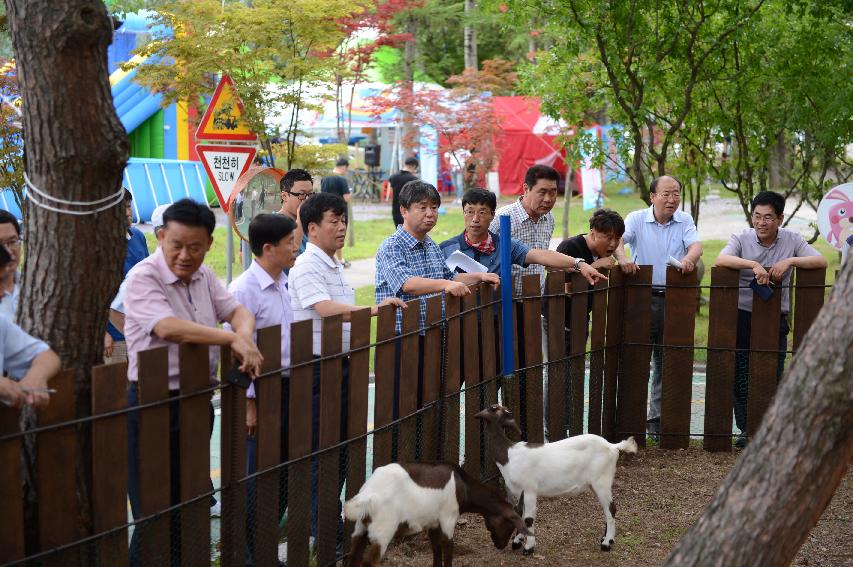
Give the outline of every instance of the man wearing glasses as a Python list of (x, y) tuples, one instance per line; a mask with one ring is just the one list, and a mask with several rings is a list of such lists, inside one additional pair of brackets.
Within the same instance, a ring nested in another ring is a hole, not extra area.
[(16, 217), (7, 211), (0, 209), (0, 242), (6, 249), (11, 257), (11, 261), (0, 272), (0, 311), (0, 316), (4, 317), (11, 322), (15, 322), (19, 291), (18, 281), (19, 277), (18, 266), (20, 257), (21, 233), (20, 225)]
[(295, 241), (300, 243), (296, 256), (305, 251), (308, 239), (302, 228), (299, 218), (299, 210), (305, 199), (313, 193), (313, 179), (309, 172), (303, 169), (292, 169), (283, 176), (280, 181), (282, 204), (279, 214), (287, 216), (295, 222), (297, 227), (293, 232)]
[(777, 369), (777, 382), (781, 378), (787, 347), (787, 337), (789, 326), (787, 317), (790, 307), (790, 295), (789, 288), (793, 267), (806, 268), (826, 268), (827, 262), (798, 232), (780, 227), (784, 217), (785, 198), (776, 192), (764, 191), (755, 196), (751, 205), (753, 227), (732, 235), (717, 259), (715, 265), (740, 270), (736, 346), (738, 350), (736, 357), (734, 404), (735, 421), (740, 433), (735, 442), (736, 448), (746, 447), (747, 400), (749, 369), (749, 356), (753, 291), (750, 286), (754, 278), (759, 285), (781, 286), (781, 316), (779, 328), (779, 355)]
[[(652, 265), (651, 343), (653, 347), (653, 368), (651, 397), (648, 410), (646, 430), (655, 440), (660, 431), (662, 344), (664, 328), (667, 260), (671, 256), (680, 261), (683, 273), (692, 273), (703, 251), (693, 219), (690, 215), (678, 209), (681, 197), (681, 183), (672, 176), (662, 176), (653, 180), (650, 185), (651, 206), (643, 210), (631, 212), (625, 219), (625, 230), (622, 240), (616, 249), (615, 255), (624, 273), (634, 275), (641, 265)], [(629, 244), (633, 260), (625, 255), (624, 244)]]

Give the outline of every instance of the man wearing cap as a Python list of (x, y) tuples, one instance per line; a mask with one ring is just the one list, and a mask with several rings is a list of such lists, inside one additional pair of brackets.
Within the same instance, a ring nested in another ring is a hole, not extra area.
[[(137, 228), (133, 226), (132, 194), (126, 187), (124, 191), (127, 226), (126, 238), (127, 242), (127, 251), (123, 265), (123, 278), (126, 278), (130, 270), (142, 260), (149, 256), (147, 244), (144, 234)], [(104, 338), (105, 349), (104, 354), (104, 363), (110, 363), (123, 361), (127, 360), (127, 352), (125, 338), (121, 330), (114, 325), (111, 318), (107, 326), (107, 331)]]

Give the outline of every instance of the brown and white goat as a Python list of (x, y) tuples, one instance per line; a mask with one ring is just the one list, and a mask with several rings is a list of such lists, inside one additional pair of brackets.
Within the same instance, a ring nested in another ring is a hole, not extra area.
[(521, 501), (523, 518), (530, 534), (518, 534), (513, 541), (513, 549), (524, 546), (523, 553), (531, 554), (535, 546), (535, 531), (533, 526), (536, 516), (537, 496), (552, 497), (564, 495), (574, 496), (590, 488), (595, 493), (604, 511), (606, 523), (605, 533), (600, 543), (602, 551), (609, 551), (615, 540), (615, 516), (616, 510), (612, 497), (612, 485), (620, 452), (636, 453), (637, 445), (632, 437), (617, 444), (612, 444), (600, 436), (589, 434), (576, 436), (546, 444), (519, 442), (513, 442), (508, 438), (506, 430), (510, 429), (520, 436), (521, 432), (508, 409), (498, 405), (494, 405), (474, 415), (487, 422), (492, 453), (504, 479), (508, 494), (514, 503)]
[(455, 465), (442, 463), (393, 463), (376, 469), (354, 497), (344, 504), (343, 517), (356, 523), (352, 537), (349, 566), (377, 566), (394, 536), (413, 534), (426, 530), (431, 543), (434, 567), (452, 567), (454, 529), (460, 513), (477, 513), (483, 516), (493, 542), (498, 549), (504, 549), (515, 531), (526, 534), (527, 530), (518, 514), (497, 490), (479, 482)]

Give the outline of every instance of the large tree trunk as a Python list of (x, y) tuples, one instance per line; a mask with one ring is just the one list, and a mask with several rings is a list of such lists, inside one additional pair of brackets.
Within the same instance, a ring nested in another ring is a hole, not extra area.
[[(94, 201), (115, 193), (121, 186), (122, 172), (130, 152), (126, 134), (115, 112), (109, 87), (106, 49), (112, 38), (112, 22), (101, 0), (6, 0), (8, 20), (17, 62), (17, 71), (23, 102), (22, 108), (27, 172), (34, 185), (53, 197), (73, 201)], [(82, 216), (53, 212), (30, 202), (25, 221), (27, 248), (18, 321), (25, 330), (47, 342), (60, 356), (65, 367), (76, 368), (77, 416), (90, 415), (91, 366), (101, 362), (108, 306), (121, 280), (121, 265), (126, 252), (124, 204), (120, 202), (103, 212)], [(88, 426), (80, 430), (77, 466), (77, 493), (82, 512), (79, 517), (81, 533), (91, 532), (90, 496), (91, 470)], [(38, 198), (60, 209), (82, 209)], [(32, 486), (27, 497), (33, 503)]]
[(478, 70), (478, 56), (476, 32), (475, 28), (472, 22), (473, 13), (476, 8), (476, 0), (465, 0), (464, 7), (466, 22), (464, 29), (464, 65), (466, 69)]
[(830, 501), (853, 456), (853, 327), (850, 323), (850, 306), (853, 301), (853, 262), (848, 261), (842, 269), (830, 298), (811, 327), (784, 378), (757, 434), (738, 461), (712, 502), (670, 555), (665, 565), (788, 565)]

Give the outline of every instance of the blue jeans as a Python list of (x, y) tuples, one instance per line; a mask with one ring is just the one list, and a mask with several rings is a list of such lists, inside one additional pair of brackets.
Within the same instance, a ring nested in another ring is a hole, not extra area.
[[(139, 466), (139, 411), (130, 411), (128, 415), (128, 496), (130, 501), (132, 515), (135, 520), (140, 517)], [(170, 506), (180, 503), (180, 460), (179, 401), (170, 401), (169, 406), (170, 480)], [(180, 510), (173, 512), (170, 519), (171, 545), (171, 565), (180, 565)], [(132, 566), (140, 566), (140, 528), (144, 525), (138, 525), (134, 530), (130, 546), (130, 562)], [(139, 405), (137, 382), (129, 382), (128, 391), (128, 408)], [(211, 401), (209, 412), (210, 424), (209, 431), (212, 436), (214, 417), (214, 409)], [(170, 397), (178, 396), (180, 391), (170, 391)], [(211, 505), (216, 504), (216, 499), (211, 496)], [(214, 489), (211, 481), (210, 490)]]

